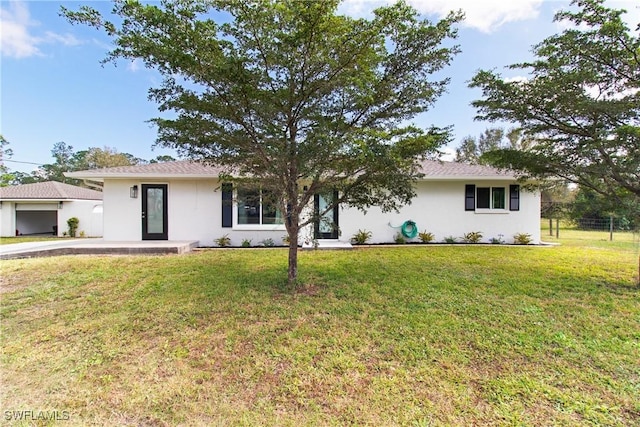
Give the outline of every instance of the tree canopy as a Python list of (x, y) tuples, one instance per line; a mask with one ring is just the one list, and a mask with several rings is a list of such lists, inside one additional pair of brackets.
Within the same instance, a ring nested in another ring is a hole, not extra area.
[(529, 150), (502, 149), (493, 151), (486, 156), (492, 164), (518, 170), (526, 177), (542, 178), (552, 176), (568, 180), (606, 196), (620, 200), (640, 197), (640, 40), (637, 29), (632, 32), (622, 19), (624, 11), (605, 8), (603, 0), (575, 0), (571, 3), (580, 10), (558, 12), (554, 20), (569, 23), (569, 28), (544, 40), (532, 49), (536, 60), (509, 66), (513, 70), (522, 70), (530, 73), (527, 81), (508, 81), (495, 71), (479, 70), (469, 86), (482, 89), (483, 97), (473, 102), (478, 111), (477, 120), (516, 122), (535, 143)]
[(305, 215), (314, 195), (337, 191), (338, 197), (326, 210), (340, 203), (365, 209), (373, 204), (389, 211), (409, 202), (414, 195), (413, 181), (420, 176), (419, 161), (448, 141), (448, 129), (422, 129), (410, 123), (411, 118), (427, 110), (444, 91), (448, 79), (433, 79), (433, 74), (447, 66), (459, 48), (444, 42), (457, 36), (454, 26), (463, 16), (455, 12), (435, 24), (420, 18), (415, 10), (403, 2), (376, 9), (370, 19), (348, 17), (337, 14), (338, 1), (256, 0), (185, 0), (146, 4), (129, 0), (115, 0), (112, 12), (119, 20), (112, 19), (85, 5), (75, 12), (62, 10), (71, 22), (91, 25), (103, 30), (114, 39), (115, 46), (105, 60), (138, 59), (164, 76), (162, 86), (150, 89), (149, 98), (158, 103), (160, 111), (174, 111), (175, 118), (155, 118), (159, 145), (177, 149), (180, 154), (226, 168), (225, 179), (247, 186), (253, 183), (269, 193), (283, 212), (290, 243), (289, 262), (289, 283), (296, 283), (298, 232), (320, 214)]

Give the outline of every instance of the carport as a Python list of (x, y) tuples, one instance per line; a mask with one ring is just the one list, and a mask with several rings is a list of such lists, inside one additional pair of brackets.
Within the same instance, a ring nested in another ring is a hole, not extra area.
[(57, 235), (58, 221), (58, 209), (59, 203), (16, 203), (15, 207), (16, 223), (16, 234), (21, 235), (48, 234)]

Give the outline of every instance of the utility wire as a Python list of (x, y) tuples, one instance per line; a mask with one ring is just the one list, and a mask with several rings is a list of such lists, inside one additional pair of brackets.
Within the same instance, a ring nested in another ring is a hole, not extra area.
[(4, 162), (9, 162), (25, 164), (29, 164), (34, 165), (41, 166), (44, 164), (38, 163), (30, 162), (14, 160), (6, 159), (1, 160)]

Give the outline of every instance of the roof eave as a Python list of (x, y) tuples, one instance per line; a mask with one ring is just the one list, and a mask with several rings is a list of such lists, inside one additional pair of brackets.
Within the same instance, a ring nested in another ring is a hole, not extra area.
[(146, 173), (142, 174), (138, 173), (111, 173), (107, 175), (96, 176), (91, 174), (85, 174), (74, 172), (65, 174), (67, 177), (79, 179), (84, 179), (99, 182), (104, 182), (105, 179), (142, 179), (146, 180), (187, 179), (218, 179), (219, 175), (205, 174), (173, 174), (151, 173)]

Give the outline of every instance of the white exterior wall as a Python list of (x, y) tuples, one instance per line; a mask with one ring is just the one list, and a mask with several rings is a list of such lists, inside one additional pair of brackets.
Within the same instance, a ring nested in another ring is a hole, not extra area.
[(2, 201), (0, 207), (0, 237), (10, 237), (15, 236), (16, 229), (15, 216), (15, 203), (7, 201)]
[(103, 236), (105, 240), (114, 241), (140, 241), (142, 236), (141, 225), (141, 209), (140, 198), (135, 199), (130, 197), (130, 187), (137, 184), (140, 189), (140, 183), (136, 181), (126, 180), (105, 180), (103, 188), (104, 216), (104, 231)]
[[(217, 179), (186, 180), (182, 179), (144, 181), (134, 180), (115, 179), (105, 180), (103, 189), (104, 207), (104, 239), (111, 241), (142, 241), (142, 184), (167, 184), (168, 240), (197, 240), (200, 246), (214, 246), (214, 239), (227, 235), (231, 238), (231, 245), (240, 246), (243, 239), (251, 239), (252, 245), (257, 246), (261, 240), (272, 238), (276, 245), (282, 244), (282, 238), (286, 233), (284, 225), (272, 226), (237, 226), (237, 208), (233, 208), (233, 228), (222, 228), (222, 195)], [(138, 185), (138, 198), (130, 198), (130, 187)]]
[[(415, 221), (419, 229), (434, 233), (436, 243), (451, 235), (461, 240), (462, 234), (474, 231), (483, 232), (483, 243), (500, 236), (508, 243), (513, 242), (513, 235), (517, 233), (529, 233), (537, 244), (540, 240), (540, 198), (538, 193), (532, 193), (520, 190), (520, 211), (508, 211), (508, 190), (513, 181), (433, 181), (417, 183), (417, 196), (411, 204), (401, 209), (400, 213), (383, 213), (377, 208), (372, 208), (365, 214), (355, 208), (341, 208), (339, 215), (340, 240), (347, 241), (360, 229), (372, 231), (371, 243), (393, 242), (394, 235), (400, 230), (389, 226), (399, 227), (407, 220)], [(168, 240), (197, 240), (201, 246), (213, 246), (215, 239), (227, 234), (231, 239), (231, 245), (240, 246), (243, 239), (251, 239), (254, 246), (264, 239), (272, 238), (276, 245), (280, 245), (286, 233), (284, 225), (237, 225), (237, 207), (233, 207), (233, 228), (222, 228), (222, 197), (218, 182), (214, 179), (188, 180), (144, 181), (113, 179), (104, 182), (104, 239), (114, 241), (142, 241), (142, 184), (167, 184), (168, 230)], [(474, 184), (481, 186), (505, 187), (507, 192), (507, 209), (488, 213), (465, 211), (465, 184)], [(138, 198), (130, 198), (130, 188), (136, 184), (139, 189)], [(309, 235), (309, 229), (301, 230), (300, 243)]]
[(77, 217), (79, 221), (76, 237), (79, 237), (80, 233), (84, 232), (86, 237), (102, 237), (103, 231), (103, 218), (99, 208), (103, 206), (103, 201), (99, 200), (72, 200), (70, 201), (63, 201), (61, 209), (58, 209), (58, 235), (62, 236), (63, 232), (68, 231), (68, 227), (67, 220), (72, 217)]
[[(527, 192), (521, 189), (520, 196), (520, 211), (508, 211), (508, 188), (513, 182), (496, 181), (474, 182), (431, 181), (418, 183), (416, 187), (416, 195), (411, 204), (401, 208), (400, 213), (392, 212), (384, 213), (378, 208), (371, 208), (365, 214), (355, 209), (341, 209), (339, 220), (341, 233), (340, 240), (348, 241), (360, 229), (372, 232), (371, 243), (393, 242), (395, 234), (400, 231), (400, 226), (409, 219), (415, 222), (419, 230), (433, 233), (435, 238), (434, 242), (442, 242), (445, 237), (452, 236), (461, 242), (463, 234), (478, 231), (483, 234), (482, 242), (488, 242), (492, 238), (498, 238), (500, 234), (506, 243), (512, 243), (514, 233), (529, 233), (536, 244), (540, 241), (540, 198), (538, 193)], [(475, 184), (480, 187), (506, 187), (507, 195), (507, 209), (483, 213), (465, 210), (465, 184)]]

